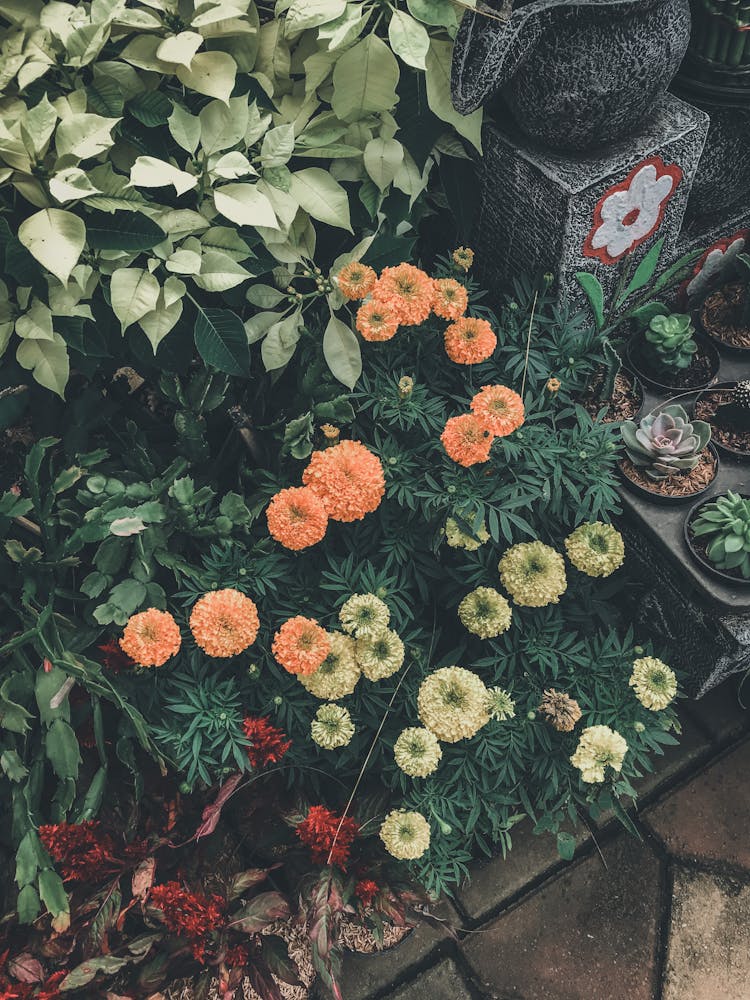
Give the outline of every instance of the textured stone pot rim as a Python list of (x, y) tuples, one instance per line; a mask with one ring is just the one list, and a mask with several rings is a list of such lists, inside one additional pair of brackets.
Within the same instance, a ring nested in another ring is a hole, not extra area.
[[(694, 401), (693, 408), (693, 415), (698, 403), (705, 395), (712, 392), (730, 389), (736, 386), (737, 381), (731, 381), (718, 382), (710, 385), (701, 390)], [(728, 447), (717, 440), (712, 440), (712, 442), (719, 451), (737, 461), (746, 461), (750, 460), (750, 451), (742, 451)]]
[(622, 459), (617, 463), (617, 471), (624, 484), (632, 491), (644, 499), (659, 506), (675, 506), (691, 502), (696, 498), (701, 497), (714, 485), (719, 474), (721, 460), (717, 450), (713, 443), (709, 441), (705, 449), (711, 452), (715, 460), (714, 477), (700, 490), (685, 496), (677, 497), (660, 494), (649, 490), (628, 477), (624, 472), (621, 465)]
[[(683, 531), (685, 542), (693, 558), (703, 568), (713, 575), (737, 585), (746, 587), (750, 586), (750, 581), (738, 576), (733, 576), (715, 567), (710, 561), (699, 554), (695, 547), (689, 530), (692, 522), (700, 509), (708, 503), (714, 501), (727, 493), (723, 492), (709, 498), (704, 498), (694, 505), (686, 515), (683, 527)], [(738, 494), (744, 499), (750, 498), (746, 493)]]
[(522, 30), (533, 16), (560, 8), (590, 8), (605, 12), (636, 12), (654, 7), (664, 0), (533, 0), (514, 10), (508, 21), (474, 12), (467, 13), (461, 23), (459, 33), (464, 44), (455, 47), (452, 74), (452, 94), (454, 106), (464, 116), (475, 111), (510, 78), (503, 70), (502, 62), (499, 66), (496, 53), (485, 51), (480, 66), (474, 67), (480, 79), (484, 81), (480, 86), (476, 86), (476, 77), (472, 76), (470, 85), (465, 87), (463, 81), (466, 76), (463, 72), (466, 67), (477, 62), (473, 41), (478, 41), (480, 52), (483, 48), (481, 34), (490, 26), (494, 26), (497, 33), (504, 32), (507, 36), (506, 53), (518, 42)]

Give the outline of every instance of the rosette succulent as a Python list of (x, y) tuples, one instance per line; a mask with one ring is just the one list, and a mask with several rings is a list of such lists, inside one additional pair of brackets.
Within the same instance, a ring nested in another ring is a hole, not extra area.
[(698, 465), (701, 453), (707, 445), (711, 436), (711, 429), (708, 423), (698, 420), (690, 421), (684, 408), (677, 403), (647, 414), (637, 425), (633, 420), (624, 421), (621, 432), (628, 457), (636, 467), (643, 469), (650, 478), (658, 481), (690, 471)]
[(720, 497), (704, 506), (691, 524), (691, 531), (694, 538), (703, 538), (707, 541), (706, 556), (717, 569), (728, 570), (738, 570), (745, 579), (750, 579), (750, 499), (728, 491), (726, 495)]
[(684, 369), (689, 367), (698, 348), (693, 336), (695, 331), (689, 315), (685, 314), (659, 315), (652, 318), (645, 332), (645, 337), (654, 358), (661, 365), (669, 368)]

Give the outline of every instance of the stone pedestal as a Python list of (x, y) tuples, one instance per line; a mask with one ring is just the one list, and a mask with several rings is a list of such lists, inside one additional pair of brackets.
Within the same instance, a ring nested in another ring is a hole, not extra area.
[(485, 154), (481, 165), (483, 194), (474, 242), (483, 283), (492, 290), (524, 274), (548, 271), (558, 276), (558, 301), (576, 306), (585, 301), (574, 275), (580, 269), (595, 273), (607, 293), (615, 289), (624, 257), (631, 256), (636, 263), (660, 237), (666, 237), (667, 246), (676, 244), (692, 183), (708, 131), (709, 119), (705, 113), (667, 94), (640, 132), (594, 154), (565, 156), (535, 147), (518, 133), (488, 123), (484, 135)]
[(744, 205), (732, 212), (722, 213), (720, 222), (706, 223), (705, 216), (688, 221), (682, 231), (671, 255), (675, 260), (686, 253), (697, 250), (703, 251), (693, 270), (693, 276), (681, 287), (678, 302), (679, 308), (692, 308), (699, 304), (708, 291), (718, 286), (724, 280), (731, 280), (734, 270), (737, 253), (747, 252), (750, 247), (750, 206)]

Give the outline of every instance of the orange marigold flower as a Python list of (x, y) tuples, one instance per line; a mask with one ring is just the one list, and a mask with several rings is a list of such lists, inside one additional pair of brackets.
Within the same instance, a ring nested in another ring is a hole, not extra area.
[(275, 634), (272, 645), (272, 652), (278, 663), (288, 672), (297, 675), (310, 675), (318, 669), (331, 651), (331, 640), (327, 633), (315, 620), (301, 616), (297, 616), (285, 622)]
[(453, 321), (463, 317), (468, 305), (468, 291), (460, 282), (450, 278), (444, 278), (434, 280), (434, 289), (433, 310), (438, 317)]
[(424, 271), (408, 263), (403, 263), (395, 267), (387, 267), (383, 269), (373, 291), (373, 298), (392, 308), (399, 323), (405, 325), (417, 325), (423, 323), (429, 316), (432, 310), (434, 291), (433, 281)]
[(493, 440), (493, 436), (480, 422), (475, 415), (469, 413), (454, 417), (449, 419), (441, 436), (441, 440), (449, 457), (462, 466), (468, 467), (488, 460)]
[(270, 534), (285, 547), (297, 551), (317, 543), (325, 536), (328, 523), (328, 516), (324, 504), (316, 493), (308, 487), (285, 488), (273, 497), (267, 510), (267, 521)]
[(322, 451), (313, 452), (309, 464), (303, 473), (303, 482), (318, 494), (330, 518), (335, 521), (350, 522), (361, 519), (378, 508), (385, 491), (385, 483), (383, 469), (379, 459), (360, 442), (346, 440)]
[(223, 658), (231, 657), (239, 654), (255, 641), (259, 628), (259, 620), (257, 608), (253, 600), (235, 589), (222, 589), (204, 594), (193, 607), (189, 622), (191, 631), (199, 647), (209, 656)]
[(349, 300), (360, 300), (366, 297), (372, 290), (377, 280), (376, 272), (372, 268), (357, 261), (353, 261), (345, 265), (338, 273), (336, 279), (339, 289), (344, 297)]
[(151, 609), (132, 615), (126, 624), (120, 643), (121, 649), (138, 664), (145, 667), (159, 667), (177, 653), (181, 645), (181, 634), (177, 623), (169, 612)]
[(488, 359), (493, 353), (497, 344), (497, 338), (490, 325), (486, 320), (470, 317), (462, 317), (446, 329), (444, 338), (446, 351), (450, 359), (457, 363), (468, 365), (479, 363)]
[(511, 433), (523, 424), (525, 414), (523, 402), (519, 394), (511, 389), (501, 385), (490, 385), (482, 387), (472, 400), (471, 409), (484, 428), (496, 436), (505, 436)]
[(398, 329), (399, 325), (395, 311), (391, 306), (377, 299), (373, 299), (361, 306), (357, 312), (356, 323), (357, 329), (365, 340), (371, 342), (381, 342), (391, 340)]

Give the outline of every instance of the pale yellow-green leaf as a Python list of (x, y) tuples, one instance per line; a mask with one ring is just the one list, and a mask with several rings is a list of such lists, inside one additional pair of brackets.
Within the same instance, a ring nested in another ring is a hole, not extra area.
[(279, 322), (280, 313), (276, 312), (267, 311), (258, 313), (245, 322), (244, 325), (249, 344), (251, 345), (261, 340), (272, 326)]
[(364, 238), (360, 241), (350, 250), (338, 256), (334, 261), (329, 274), (333, 277), (347, 264), (354, 261), (360, 261), (367, 251), (373, 242), (375, 237), (371, 235)]
[(111, 147), (114, 141), (111, 135), (111, 130), (122, 118), (109, 118), (93, 114), (80, 113), (60, 121), (55, 136), (55, 145), (58, 156), (72, 155), (81, 160), (97, 156)]
[(262, 284), (252, 284), (246, 292), (246, 299), (252, 304), (264, 309), (270, 309), (280, 304), (286, 297), (286, 293), (278, 289), (268, 285)]
[(341, 16), (319, 28), (318, 33), (319, 39), (324, 42), (329, 50), (333, 51), (351, 44), (359, 37), (368, 19), (362, 12), (360, 5), (350, 2)]
[(272, 205), (266, 196), (258, 190), (256, 185), (248, 183), (239, 183), (226, 185), (214, 190), (214, 203), (217, 210), (228, 219), (238, 225), (262, 226), (272, 229), (278, 229), (278, 223)]
[(178, 64), (189, 68), (196, 53), (203, 43), (203, 37), (195, 31), (183, 31), (176, 35), (168, 37), (162, 41), (156, 51), (157, 58), (165, 62)]
[(292, 0), (286, 15), (286, 31), (288, 35), (325, 24), (341, 16), (346, 8), (346, 0)]
[(323, 353), (327, 364), (333, 375), (349, 389), (353, 389), (362, 372), (362, 364), (361, 351), (358, 339), (349, 326), (331, 314), (323, 339)]
[(389, 40), (394, 53), (410, 66), (421, 70), (425, 70), (425, 61), (430, 45), (430, 38), (424, 26), (404, 12), (394, 9), (389, 26)]
[(162, 26), (162, 22), (157, 16), (146, 11), (138, 10), (120, 10), (115, 16), (113, 23), (119, 25), (147, 31), (156, 30), (161, 30)]
[(203, 149), (208, 155), (228, 149), (237, 145), (243, 140), (248, 126), (249, 108), (246, 95), (235, 98), (231, 98), (227, 103), (216, 100), (210, 102), (201, 111), (199, 116), (201, 144)]
[(193, 115), (176, 103), (168, 120), (168, 126), (172, 137), (178, 145), (192, 155), (195, 153), (201, 136), (201, 124), (199, 118)]
[(149, 156), (139, 156), (131, 168), (130, 177), (131, 186), (142, 187), (151, 187), (174, 186), (177, 196), (181, 195), (197, 186), (198, 178), (162, 160)]
[(162, 41), (161, 37), (154, 35), (141, 35), (130, 41), (119, 57), (126, 62), (139, 68), (169, 75), (175, 73), (175, 64), (166, 62), (157, 57), (156, 53)]
[(436, 116), (450, 124), (481, 153), (482, 110), (480, 109), (467, 116), (460, 115), (453, 106), (450, 89), (453, 46), (451, 42), (432, 37), (426, 61), (426, 88), (429, 107)]
[(194, 275), (200, 273), (202, 257), (200, 253), (188, 249), (180, 248), (168, 257), (165, 263), (166, 269), (171, 272), (178, 274)]
[(189, 234), (201, 232), (209, 227), (208, 221), (198, 212), (188, 209), (167, 209), (167, 210), (153, 214), (152, 218), (173, 240), (177, 240)]
[(55, 393), (64, 399), (64, 392), (69, 376), (69, 362), (66, 343), (59, 334), (54, 333), (51, 340), (28, 339), (19, 344), (16, 354), (17, 361), (25, 370), (31, 370), (35, 379), (39, 384)]
[(113, 311), (120, 322), (123, 333), (129, 326), (138, 321), (148, 313), (156, 309), (161, 290), (158, 281), (148, 270), (137, 268), (120, 268), (112, 275), (110, 289), (111, 303)]
[(397, 102), (396, 86), (399, 80), (399, 69), (397, 60), (386, 43), (375, 34), (370, 34), (342, 54), (335, 66), (333, 74), (333, 94), (331, 100), (333, 111), (341, 120), (352, 121), (359, 119), (371, 112), (389, 111)]
[(115, 83), (121, 91), (124, 99), (128, 100), (144, 92), (146, 87), (136, 68), (123, 62), (117, 61), (106, 60), (97, 62), (92, 68), (95, 85), (100, 85), (103, 80)]
[(23, 339), (53, 340), (54, 334), (53, 328), (52, 313), (49, 307), (39, 299), (34, 299), (28, 311), (23, 315), (16, 318), (15, 331), (18, 336)]
[(226, 180), (237, 179), (244, 176), (257, 176), (257, 172), (245, 155), (238, 151), (233, 151), (215, 158), (215, 161), (209, 160), (209, 172), (212, 178), (218, 178)]
[[(452, 0), (407, 0), (407, 6), (411, 14), (418, 20), (430, 25), (441, 26), (452, 30), (458, 27), (458, 20), (456, 14), (456, 6)], [(474, 6), (474, 0), (470, 0), (464, 5), (469, 7)]]
[(29, 175), (16, 172), (12, 175), (11, 184), (23, 197), (34, 206), (38, 208), (48, 208), (52, 203), (46, 191), (41, 184), (36, 178)]
[(186, 292), (186, 286), (182, 281), (174, 277), (168, 277), (159, 295), (155, 309), (147, 313), (139, 319), (138, 323), (148, 338), (155, 354), (160, 343), (174, 327), (179, 320), (183, 310), (183, 304), (182, 299)]
[(234, 87), (237, 67), (232, 57), (225, 53), (219, 51), (198, 53), (194, 58), (189, 69), (178, 65), (176, 75), (182, 84), (191, 90), (204, 95), (228, 102)]
[(69, 167), (54, 174), (49, 181), (50, 192), (55, 199), (61, 203), (101, 193), (99, 189), (92, 184), (87, 172), (77, 167)]
[(394, 139), (375, 138), (368, 143), (364, 151), (364, 164), (368, 174), (382, 192), (393, 180), (404, 159), (404, 149), (400, 142)]
[(200, 241), (204, 250), (213, 249), (221, 250), (228, 254), (236, 261), (241, 261), (250, 256), (250, 249), (244, 240), (239, 236), (234, 228), (223, 226), (213, 226), (200, 236)]
[(396, 188), (410, 197), (410, 207), (414, 201), (427, 186), (430, 171), (434, 161), (429, 157), (421, 174), (409, 151), (404, 149), (404, 158), (394, 178), (393, 183)]
[(85, 226), (82, 220), (71, 212), (54, 208), (48, 208), (38, 212), (23, 222), (18, 229), (18, 238), (40, 264), (66, 284), (72, 270), (77, 263), (85, 244)]
[(302, 317), (301, 312), (297, 311), (281, 321), (271, 326), (262, 342), (261, 355), (264, 366), (267, 371), (273, 371), (284, 367), (289, 361), (293, 355), (301, 333)]
[(41, 100), (23, 116), (20, 122), (21, 134), (28, 152), (36, 157), (40, 157), (46, 152), (48, 144), (57, 124), (58, 116), (54, 107), (49, 101), (45, 92)]
[(261, 163), (264, 168), (275, 167), (285, 165), (291, 157), (294, 149), (295, 138), (293, 125), (281, 125), (272, 129), (265, 134), (261, 148)]
[(351, 232), (350, 212), (347, 192), (329, 173), (321, 168), (313, 167), (292, 173), (290, 194), (308, 214), (319, 221)]
[(250, 272), (228, 255), (219, 251), (209, 251), (204, 254), (202, 259), (200, 273), (193, 278), (197, 286), (208, 292), (223, 292), (240, 284), (251, 276)]
[(20, 128), (15, 122), (10, 128), (0, 119), (0, 156), (9, 166), (28, 174), (32, 168), (30, 156), (20, 136)]

